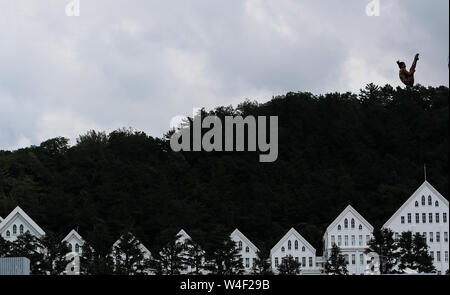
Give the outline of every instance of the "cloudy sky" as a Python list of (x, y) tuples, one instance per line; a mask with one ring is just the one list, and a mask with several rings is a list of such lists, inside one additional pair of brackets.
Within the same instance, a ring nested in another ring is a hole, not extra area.
[(368, 17), (366, 7), (370, 0), (119, 0), (80, 0), (80, 16), (66, 16), (66, 6), (72, 0), (0, 0), (0, 149), (15, 149), (28, 146), (56, 136), (67, 136), (73, 144), (78, 136), (92, 129), (109, 132), (121, 127), (132, 127), (158, 137), (168, 130), (172, 117), (191, 114), (193, 108), (237, 104), (247, 98), (264, 102), (273, 96), (291, 91), (309, 91), (317, 94), (335, 91), (357, 91), (368, 83), (399, 85), (397, 58), (410, 63), (416, 51), (421, 53), (416, 80), (423, 85), (449, 85), (449, 74), (447, 64), (449, 49), (449, 0), (380, 0), (380, 16)]

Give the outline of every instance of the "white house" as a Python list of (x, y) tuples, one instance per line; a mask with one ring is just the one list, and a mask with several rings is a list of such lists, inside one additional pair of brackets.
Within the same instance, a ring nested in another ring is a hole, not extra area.
[(449, 210), (449, 205), (448, 200), (443, 197), (431, 184), (425, 181), (410, 197), (394, 214), (384, 225), (383, 228), (389, 228), (395, 233), (396, 238), (403, 232), (410, 231), (414, 233), (419, 233), (425, 236), (430, 249), (430, 253), (434, 260), (434, 264), (439, 274), (444, 274), (449, 268), (449, 226), (448, 222)]
[(0, 234), (5, 240), (10, 241), (15, 241), (18, 236), (27, 232), (39, 238), (45, 235), (45, 233), (25, 212), (18, 206), (6, 217), (0, 223)]
[[(178, 240), (176, 241), (179, 243), (186, 244), (188, 240), (192, 240), (192, 239), (188, 233), (182, 229), (178, 232), (177, 236), (179, 236)], [(192, 267), (188, 265), (186, 269), (182, 271), (181, 270), (181, 274), (188, 274), (192, 272), (193, 271)], [(187, 253), (183, 256), (186, 258), (187, 257)], [(202, 265), (204, 262), (204, 257), (202, 260)], [(202, 251), (203, 255), (206, 252)], [(204, 273), (204, 271), (200, 271), (203, 273)]]
[(80, 274), (80, 257), (82, 254), (82, 248), (84, 244), (83, 238), (79, 235), (77, 231), (73, 230), (61, 241), (68, 244), (70, 251), (67, 256), (70, 261), (65, 270), (65, 274), (70, 275), (76, 275)]
[[(138, 247), (141, 251), (143, 254), (145, 259), (149, 259), (153, 256), (151, 256), (151, 252), (133, 235), (133, 237), (138, 243)], [(113, 244), (112, 248), (113, 250), (118, 246), (120, 242), (120, 238)]]
[(301, 264), (301, 274), (320, 274), (321, 270), (316, 266), (316, 249), (308, 242), (292, 227), (285, 235), (271, 250), (271, 261), (272, 269), (274, 273), (278, 273), (278, 267), (284, 259), (290, 255), (298, 262)]
[(257, 258), (257, 254), (259, 250), (243, 233), (236, 229), (231, 233), (230, 238), (235, 242), (238, 249), (240, 253), (246, 274), (251, 274), (252, 270)]
[(368, 247), (368, 243), (372, 237), (373, 231), (373, 226), (364, 218), (351, 206), (349, 204), (343, 211), (328, 227), (323, 237), (324, 245), (324, 258), (330, 258), (332, 246), (335, 244), (340, 247), (342, 255), (346, 258), (348, 272), (352, 275), (360, 275), (364, 274), (367, 261), (365, 252)]

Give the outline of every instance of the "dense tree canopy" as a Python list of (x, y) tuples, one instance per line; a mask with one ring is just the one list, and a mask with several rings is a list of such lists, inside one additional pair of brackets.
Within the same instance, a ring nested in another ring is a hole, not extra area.
[(19, 204), (43, 229), (64, 235), (74, 228), (99, 252), (108, 250), (123, 232), (131, 231), (154, 253), (169, 241), (161, 237), (164, 230), (174, 234), (183, 228), (206, 250), (214, 240), (221, 241), (238, 226), (258, 247), (271, 249), (290, 227), (294, 227), (321, 253), (323, 231), (349, 203), (376, 227), (380, 227), (423, 182), (423, 164), (428, 164), (428, 180), (448, 199), (449, 128), (448, 87), (417, 87), (406, 89), (369, 85), (358, 94), (346, 93), (333, 93), (322, 95), (300, 92), (276, 97), (264, 104), (247, 101), (236, 107), (220, 107), (208, 113), (220, 116), (236, 114), (266, 116), (279, 116), (279, 157), (275, 163), (259, 163), (259, 152), (223, 153), (190, 152), (176, 153), (171, 151), (167, 138), (154, 138), (144, 133), (128, 129), (117, 130), (109, 134), (93, 131), (79, 137), (77, 143), (70, 147), (66, 138), (54, 138), (35, 146), (15, 151), (0, 151), (0, 216), (4, 217)]

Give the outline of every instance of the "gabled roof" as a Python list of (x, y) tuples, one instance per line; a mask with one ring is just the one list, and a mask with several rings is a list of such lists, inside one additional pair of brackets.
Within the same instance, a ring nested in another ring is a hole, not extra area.
[(332, 230), (342, 219), (349, 211), (371, 231), (374, 229), (372, 225), (361, 215), (350, 205), (348, 205), (336, 219), (327, 227), (326, 232), (326, 233)]
[(191, 239), (190, 235), (188, 234), (187, 233), (187, 232), (182, 229), (181, 229), (177, 234), (176, 236), (180, 236), (180, 238), (184, 238), (183, 237), (187, 239)]
[(45, 232), (28, 216), (18, 205), (4, 220), (0, 222), (0, 232), (1, 232), (3, 227), (11, 221), (16, 215), (20, 215), (21, 217), (25, 219), (36, 232), (42, 236), (45, 235)]
[[(146, 252), (151, 255), (151, 252), (136, 238), (132, 233), (128, 233), (130, 234), (134, 237), (139, 244), (139, 248), (144, 252)], [(112, 248), (113, 246), (113, 248), (119, 244), (120, 240), (123, 236), (123, 235), (113, 244)]]
[(237, 229), (236, 229), (231, 233), (230, 237), (237, 236), (249, 246), (255, 253), (259, 251), (259, 250), (244, 234)]
[(401, 213), (403, 209), (415, 199), (421, 192), (424, 188), (427, 188), (436, 196), (448, 207), (449, 203), (449, 201), (442, 196), (428, 181), (425, 181), (410, 197), (393, 215), (383, 226), (383, 228), (384, 228), (388, 227), (393, 220)]
[(69, 239), (73, 236), (74, 236), (81, 241), (84, 242), (83, 238), (79, 235), (77, 231), (73, 230), (61, 241), (64, 242), (68, 242)]
[(291, 235), (293, 235), (298, 239), (311, 250), (314, 254), (316, 253), (316, 249), (305, 239), (293, 228), (291, 228), (284, 236), (271, 250), (271, 255), (279, 248), (282, 246)]

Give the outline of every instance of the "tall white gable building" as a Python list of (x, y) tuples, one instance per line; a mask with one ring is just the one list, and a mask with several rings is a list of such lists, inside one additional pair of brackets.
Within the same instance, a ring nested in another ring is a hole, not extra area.
[(274, 273), (278, 273), (278, 267), (284, 259), (290, 255), (297, 261), (301, 264), (301, 274), (315, 274), (320, 273), (320, 269), (316, 265), (316, 249), (308, 242), (292, 227), (286, 234), (271, 250), (271, 261), (272, 269)]
[(356, 211), (353, 207), (349, 205), (343, 211), (328, 227), (323, 237), (324, 243), (324, 258), (329, 258), (331, 255), (331, 250), (334, 243), (341, 248), (342, 255), (346, 258), (347, 263), (347, 269), (350, 274), (360, 275), (364, 274), (367, 261), (365, 252), (368, 247), (368, 243), (372, 237), (373, 231), (373, 226)]
[(230, 238), (235, 242), (237, 247), (240, 252), (246, 274), (251, 274), (252, 270), (257, 258), (257, 254), (259, 250), (243, 233), (236, 229), (231, 233)]
[(73, 230), (61, 241), (68, 244), (70, 251), (67, 255), (67, 257), (70, 261), (67, 266), (64, 274), (69, 275), (80, 275), (80, 257), (82, 254), (82, 248), (84, 244), (83, 238), (79, 235), (77, 231)]
[[(184, 244), (186, 244), (189, 240), (193, 240), (192, 239), (188, 233), (184, 230), (182, 229), (178, 232), (177, 236), (179, 236), (177, 242)], [(181, 271), (181, 273), (182, 275), (192, 273), (194, 269), (191, 266), (187, 265), (186, 269)], [(186, 252), (185, 252), (186, 254), (183, 256), (186, 258), (188, 256)], [(202, 260), (202, 265), (204, 262), (204, 257)], [(203, 254), (206, 252), (202, 251)], [(204, 273), (202, 270), (201, 273)]]
[(15, 241), (18, 236), (27, 232), (39, 238), (45, 235), (45, 232), (24, 212), (18, 205), (5, 219), (0, 222), (0, 234), (5, 240), (10, 241)]
[(413, 234), (418, 233), (424, 235), (430, 248), (430, 253), (434, 260), (434, 265), (439, 273), (444, 274), (449, 268), (449, 226), (448, 222), (449, 210), (449, 205), (448, 200), (443, 197), (431, 184), (425, 181), (383, 226), (392, 230), (397, 237), (403, 232), (411, 231)]

